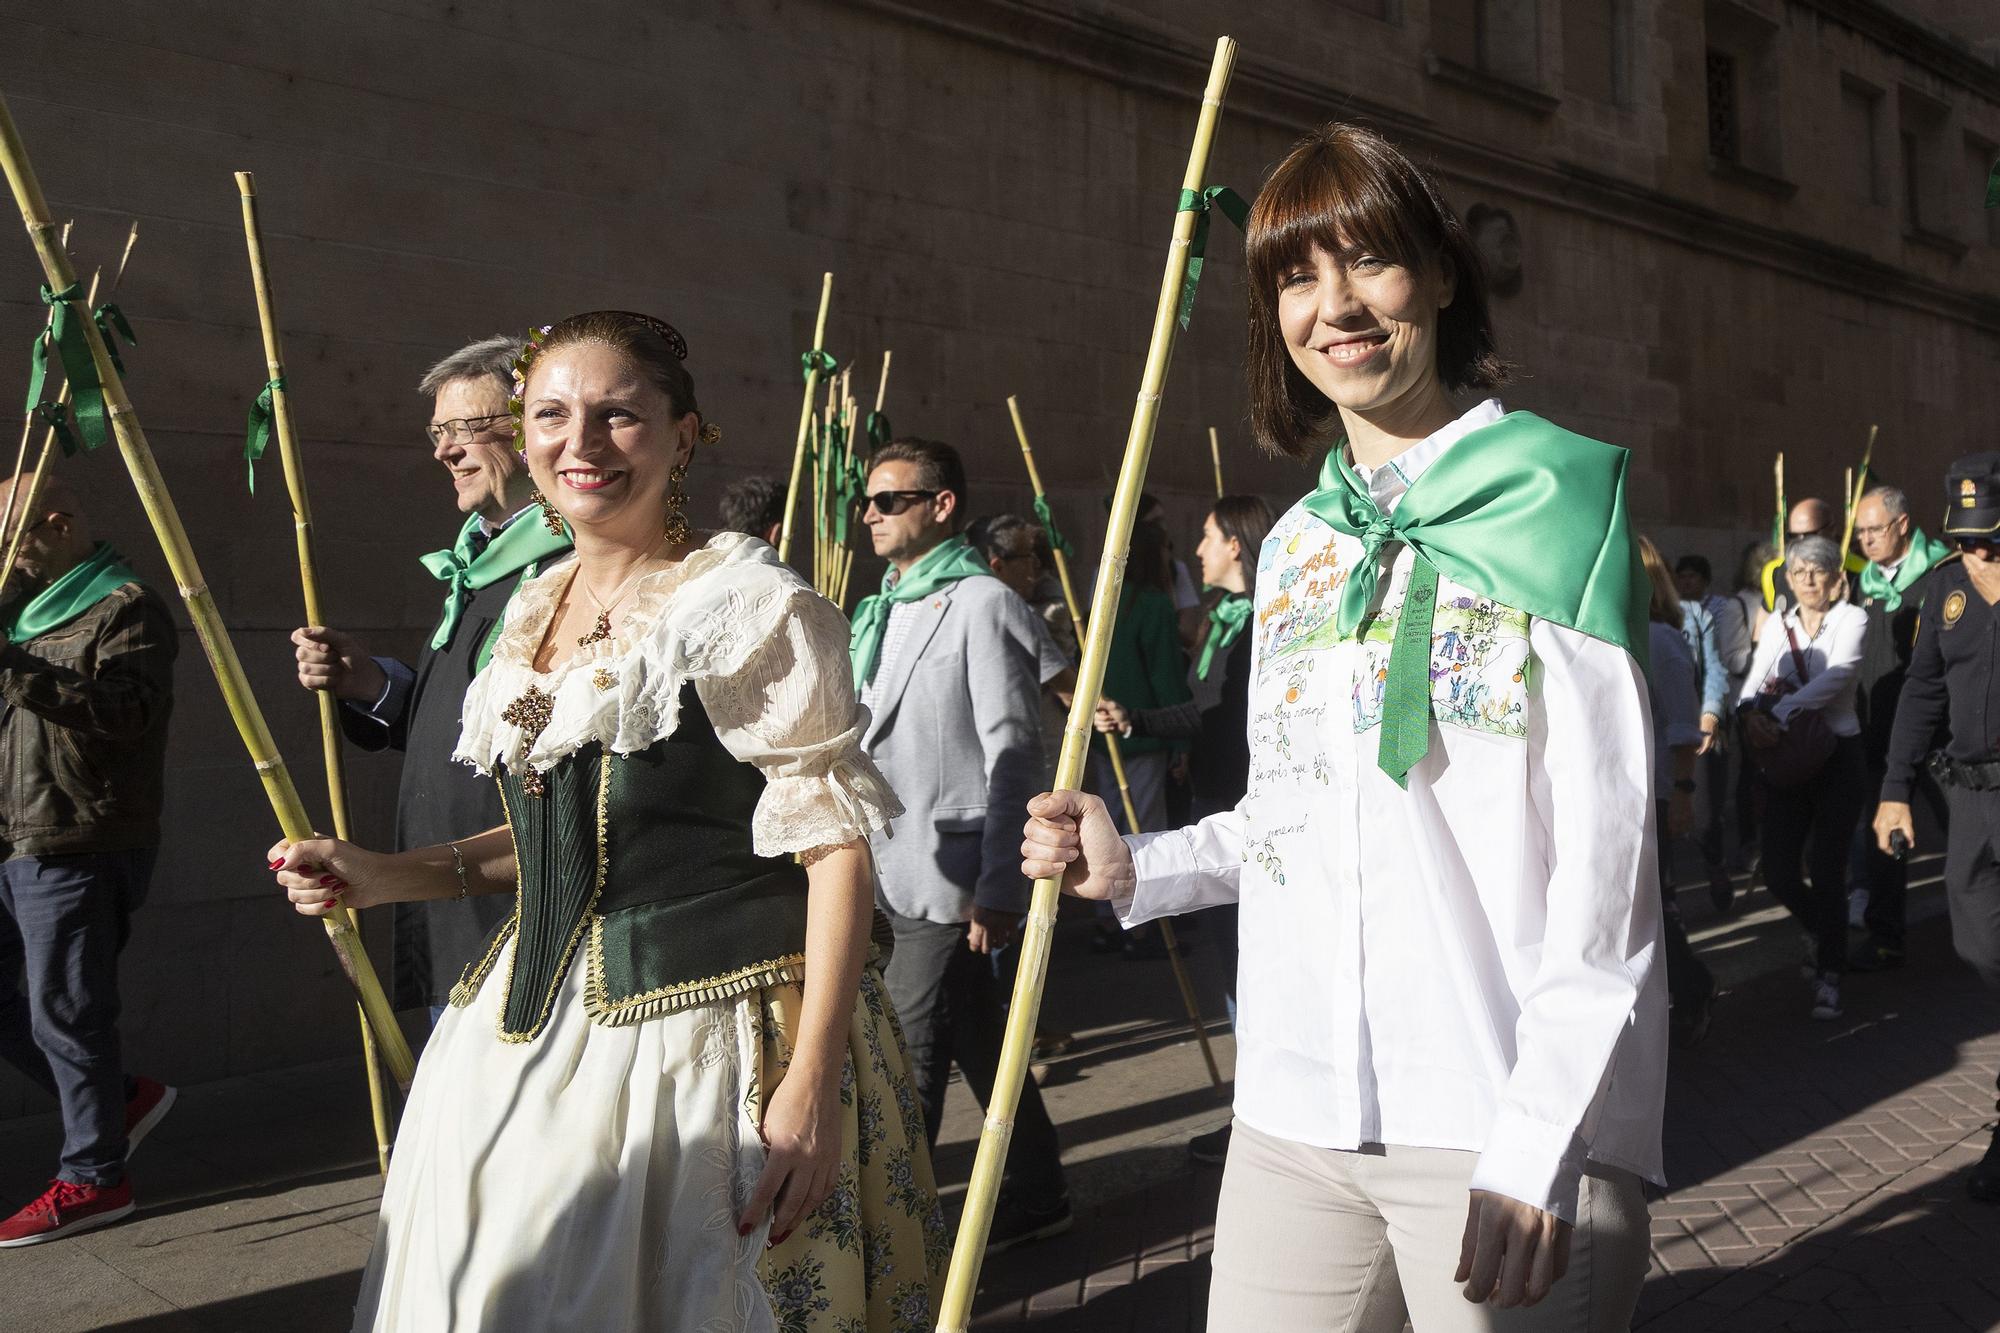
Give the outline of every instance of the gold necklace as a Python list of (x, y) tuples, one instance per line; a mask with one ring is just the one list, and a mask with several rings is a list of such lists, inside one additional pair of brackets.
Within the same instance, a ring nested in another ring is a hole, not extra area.
[(637, 579), (647, 572), (643, 566), (659, 552), (660, 544), (656, 544), (641, 561), (640, 566), (621, 583), (613, 599), (607, 605), (583, 579), (580, 567), (575, 578), (599, 610), (599, 614), (590, 631), (577, 639), (577, 647), (583, 648), (612, 638), (611, 613), (623, 599)]

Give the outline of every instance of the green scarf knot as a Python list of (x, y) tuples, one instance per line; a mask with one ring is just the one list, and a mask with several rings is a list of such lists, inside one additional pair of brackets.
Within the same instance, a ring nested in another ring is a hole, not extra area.
[(71, 303), (81, 299), (81, 285), (74, 282), (59, 293), (45, 284), (40, 287), (40, 300), (53, 311), (48, 329), (37, 335), (31, 351), (31, 373), (24, 412), (36, 412), (44, 400), (50, 346), (55, 346), (68, 381), (78, 432), (85, 449), (96, 449), (109, 438), (108, 420), (100, 382), (81, 319), (76, 316)]
[(1242, 633), (1251, 617), (1253, 608), (1251, 598), (1245, 593), (1228, 592), (1211, 609), (1208, 616), (1209, 628), (1197, 665), (1197, 678), (1207, 681), (1216, 658), (1229, 650)]
[(88, 557), (37, 594), (19, 602), (0, 619), (0, 630), (9, 642), (21, 644), (68, 625), (120, 587), (140, 580), (109, 544), (99, 542)]
[(833, 375), (837, 368), (837, 362), (829, 353), (819, 348), (815, 348), (802, 354), (801, 360), (803, 377), (810, 383), (816, 370), (821, 377)]
[(855, 609), (851, 624), (850, 653), (857, 689), (871, 683), (879, 665), (892, 605), (917, 601), (950, 584), (971, 577), (993, 577), (991, 570), (963, 535), (952, 537), (920, 558), (898, 578), (893, 567), (885, 573), (881, 591), (862, 600)]
[(1869, 562), (1860, 574), (1859, 585), (1862, 594), (1879, 602), (1887, 613), (1893, 613), (1900, 609), (1904, 594), (1934, 565), (1949, 554), (1951, 548), (1913, 527), (1908, 550), (1893, 579), (1875, 562)]
[(1053, 518), (1052, 511), (1046, 496), (1038, 493), (1034, 498), (1033, 503), (1034, 510), (1044, 530), (1052, 549), (1062, 553), (1066, 556), (1073, 554), (1073, 548), (1066, 538), (1058, 529)]
[(1212, 211), (1218, 209), (1241, 230), (1246, 226), (1249, 204), (1241, 195), (1227, 186), (1215, 186), (1200, 192), (1183, 189), (1179, 195), (1176, 212), (1194, 212), (1198, 215), (1189, 245), (1188, 259), (1180, 297), (1178, 320), (1184, 332), (1190, 325), (1197, 290), (1204, 264)]
[(267, 449), (275, 415), (274, 393), (286, 391), (284, 377), (280, 376), (267, 381), (249, 409), (244, 457), (247, 465), (249, 491), (255, 495), (255, 465)]
[(97, 306), (93, 312), (93, 321), (98, 328), (107, 353), (118, 374), (124, 376), (126, 370), (118, 349), (118, 341), (120, 337), (130, 346), (137, 346), (138, 342), (126, 316), (117, 304), (108, 301)]
[(1343, 637), (1357, 632), (1378, 588), (1380, 550), (1393, 540), (1410, 546), (1415, 560), (1392, 643), (1385, 687), (1378, 765), (1401, 785), (1429, 748), (1432, 628), (1440, 574), (1519, 613), (1563, 625), (1624, 650), (1644, 669), (1650, 587), (1629, 526), (1624, 495), (1628, 452), (1563, 430), (1532, 414), (1517, 412), (1465, 435), (1444, 451), (1403, 495), (1393, 516), (1382, 515), (1337, 446), (1325, 460), (1318, 489), (1302, 502), (1309, 513), (1361, 542), (1363, 555), (1347, 572), (1334, 626)]
[[(432, 650), (442, 649), (452, 640), (472, 594), (517, 573), (530, 578), (543, 563), (572, 549), (569, 537), (557, 537), (531, 515), (520, 516), (495, 535), (476, 556), (472, 554), (474, 539), (481, 530), (481, 519), (476, 515), (467, 518), (451, 548), (421, 555), (420, 562), (429, 574), (447, 585), (441, 619), (430, 639)], [(476, 667), (482, 668), (490, 655), (491, 635), (476, 656)]]

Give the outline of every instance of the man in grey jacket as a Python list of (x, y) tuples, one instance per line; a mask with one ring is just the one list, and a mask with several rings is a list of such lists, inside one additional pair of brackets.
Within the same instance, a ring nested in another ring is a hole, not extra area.
[[(948, 444), (899, 438), (874, 455), (863, 518), (876, 553), (890, 562), (881, 593), (864, 600), (855, 611), (852, 646), (857, 687), (872, 715), (863, 743), (901, 797), (907, 812), (871, 840), (879, 877), (879, 897), (894, 929), (895, 947), (886, 978), (904, 1033), (930, 1140), (937, 1138), (949, 1066), (955, 1060), (982, 1106), (990, 1099), (1004, 1028), (1004, 1009), (986, 954), (1008, 942), (1027, 909), (1030, 888), (1019, 872), (1020, 813), (1041, 785), (1040, 686), (1062, 674), (1066, 665), (1033, 610), (998, 579), (958, 532), (968, 495), (962, 463)], [(995, 1217), (989, 1251), (1057, 1234), (1072, 1222), (1055, 1133), (1033, 1082), (1023, 1088), (1009, 1160), (1009, 1180)]]

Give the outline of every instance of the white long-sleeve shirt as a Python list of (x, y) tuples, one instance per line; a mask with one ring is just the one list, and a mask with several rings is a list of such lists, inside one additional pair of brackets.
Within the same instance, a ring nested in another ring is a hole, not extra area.
[[(1332, 627), (1339, 590), (1362, 548), (1296, 505), (1263, 543), (1255, 595), (1250, 786), (1240, 806), (1185, 829), (1131, 838), (1138, 876), (1134, 896), (1117, 905), (1128, 925), (1222, 902), (1241, 901), (1236, 1114), (1259, 1131), (1335, 1150), (1375, 1143), (1460, 1149), (1479, 1154), (1471, 1186), (1514, 1197), (1572, 1222), (1586, 1158), (1661, 1182), (1661, 1136), (1666, 1057), (1659, 900), (1652, 828), (1651, 731), (1647, 688), (1633, 657), (1615, 646), (1509, 609), (1441, 577), (1433, 629), (1432, 748), (1401, 789), (1376, 765), (1387, 660), (1412, 561), (1402, 543), (1385, 546), (1377, 600), (1355, 636), (1339, 640)], [(1490, 401), (1365, 478), (1379, 506), (1391, 510), (1415, 478), (1465, 432), (1500, 416)], [(1533, 559), (1533, 534), (1523, 534), (1522, 559)]]
[(1856, 709), (1858, 674), (1868, 630), (1868, 615), (1854, 604), (1840, 601), (1828, 607), (1817, 636), (1807, 635), (1796, 606), (1766, 619), (1742, 686), (1739, 703), (1751, 704), (1768, 685), (1798, 685), (1799, 677), (1786, 631), (1789, 627), (1807, 667), (1804, 685), (1783, 696), (1770, 710), (1773, 719), (1783, 725), (1799, 710), (1818, 709), (1834, 736), (1859, 736), (1861, 729)]

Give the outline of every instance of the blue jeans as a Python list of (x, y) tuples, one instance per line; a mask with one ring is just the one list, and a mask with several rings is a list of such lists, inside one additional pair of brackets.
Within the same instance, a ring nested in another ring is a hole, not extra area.
[[(59, 1101), (65, 1129), (58, 1177), (74, 1183), (112, 1187), (123, 1179), (127, 1146), (125, 1123), (126, 1092), (119, 1036), (118, 956), (129, 936), (131, 915), (145, 899), (156, 851), (145, 849), (119, 852), (17, 857), (0, 863), (0, 1057)], [(25, 995), (15, 990), (14, 977), (25, 974)]]

